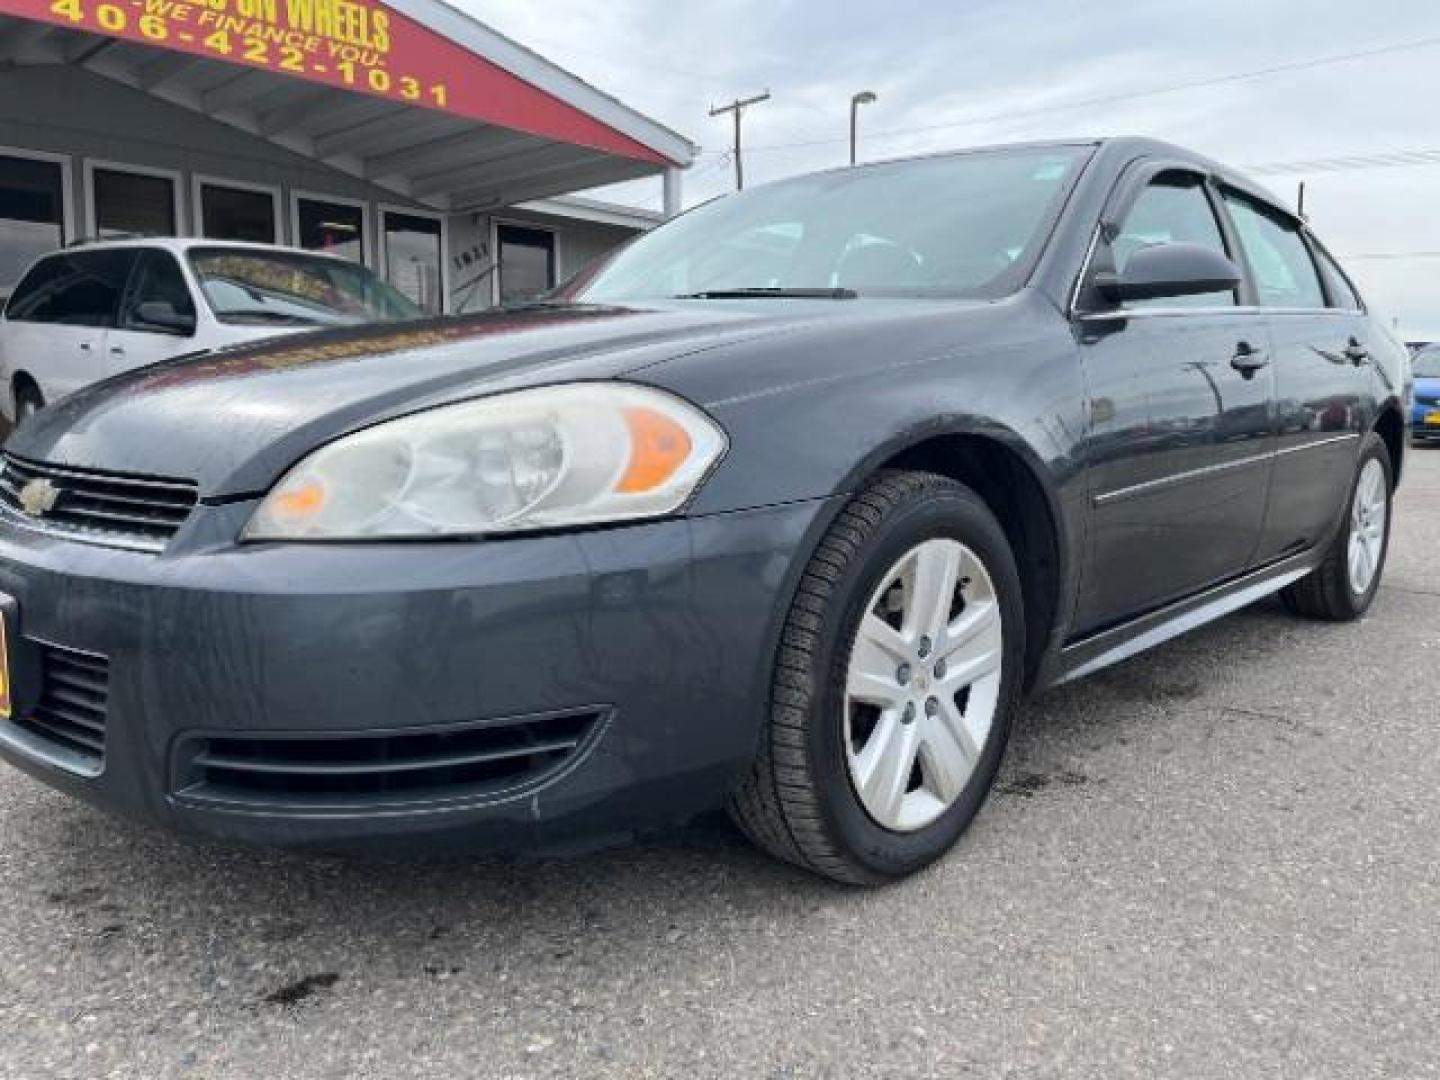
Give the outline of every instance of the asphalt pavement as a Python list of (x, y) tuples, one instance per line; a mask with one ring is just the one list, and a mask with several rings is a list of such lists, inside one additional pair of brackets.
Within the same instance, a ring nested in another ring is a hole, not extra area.
[(939, 1077), (1416, 1078), (1440, 1075), (1440, 765), (1435, 728), (1440, 639), (1440, 449), (1411, 453), (1385, 584), (1370, 617), (1354, 626), (1302, 623), (1268, 602), (1026, 706), (996, 793), (950, 858), (909, 882), (873, 893), (839, 889), (755, 854), (719, 819), (634, 847), (563, 861), (430, 866), (358, 865), (199, 848), (89, 810), (6, 768), (0, 769), (0, 1077), (674, 1077), (697, 1078)]

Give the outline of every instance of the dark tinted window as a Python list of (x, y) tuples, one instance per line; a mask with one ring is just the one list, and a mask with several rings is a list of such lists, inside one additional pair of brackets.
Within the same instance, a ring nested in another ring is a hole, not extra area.
[(1287, 308), (1324, 308), (1326, 304), (1319, 274), (1297, 226), (1282, 214), (1239, 194), (1226, 192), (1225, 199), (1253, 272), (1261, 306)]
[(265, 243), (276, 243), (275, 203), (274, 196), (267, 192), (233, 188), (207, 183), (201, 185), (202, 233), (206, 238)]
[(497, 226), (499, 249), (499, 278), (500, 300), (502, 304), (532, 299), (554, 287), (554, 234), (544, 230), (502, 224)]
[(175, 315), (193, 322), (195, 318), (195, 306), (176, 258), (167, 252), (150, 250), (141, 253), (120, 318), (122, 328), (142, 331), (155, 329), (139, 316), (140, 305), (147, 303), (167, 305)]
[(42, 255), (63, 246), (65, 239), (62, 226), (63, 172), (60, 164), (0, 155), (0, 297), (4, 296), (33, 262)]
[(1313, 250), (1325, 281), (1327, 292), (1330, 298), (1330, 306), (1344, 310), (1358, 311), (1363, 309), (1363, 303), (1345, 275), (1333, 258), (1318, 244), (1312, 244)]
[(297, 242), (300, 247), (342, 257), (358, 263), (364, 263), (365, 214), (362, 207), (307, 198), (300, 198), (296, 200)]
[(10, 320), (96, 327), (112, 327), (134, 257), (133, 251), (68, 252), (43, 260), (21, 282), (7, 306), (6, 315)]
[[(1135, 253), (1145, 247), (1174, 243), (1198, 244), (1228, 256), (1220, 226), (1200, 178), (1189, 174), (1165, 174), (1153, 181), (1141, 194), (1126, 215), (1119, 233), (1110, 246), (1116, 271), (1122, 272)], [(1210, 307), (1236, 304), (1235, 291), (1221, 291), (1213, 293), (1128, 303), (1128, 307)]]
[(95, 168), (92, 175), (97, 233), (103, 238), (121, 234), (140, 235), (172, 235), (176, 228), (175, 184), (167, 178), (101, 168)]

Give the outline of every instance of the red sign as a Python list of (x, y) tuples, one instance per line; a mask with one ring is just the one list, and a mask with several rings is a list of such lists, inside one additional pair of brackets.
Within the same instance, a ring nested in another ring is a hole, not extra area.
[(346, 0), (0, 0), (1, 13), (274, 72), (417, 106), (657, 164), (666, 162), (662, 155), (383, 4)]

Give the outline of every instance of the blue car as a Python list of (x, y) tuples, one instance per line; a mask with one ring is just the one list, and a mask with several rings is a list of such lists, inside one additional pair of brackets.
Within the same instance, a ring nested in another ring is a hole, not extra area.
[(1414, 441), (1440, 441), (1440, 342), (1426, 346), (1416, 353), (1412, 361), (1414, 384), (1414, 393), (1411, 411), (1411, 430)]

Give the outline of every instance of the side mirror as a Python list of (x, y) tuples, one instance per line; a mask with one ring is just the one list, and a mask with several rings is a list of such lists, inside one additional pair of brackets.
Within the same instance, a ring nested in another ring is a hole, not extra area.
[(139, 328), (186, 336), (193, 334), (196, 328), (195, 316), (181, 313), (169, 301), (153, 300), (140, 303), (137, 307), (132, 321)]
[(1242, 280), (1241, 272), (1229, 258), (1203, 245), (1184, 242), (1173, 242), (1142, 247), (1131, 255), (1123, 272), (1101, 272), (1094, 277), (1095, 288), (1106, 299), (1113, 302), (1179, 297), (1234, 290)]

